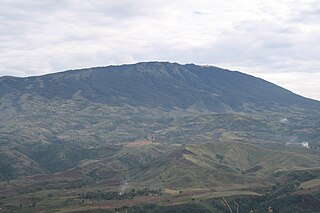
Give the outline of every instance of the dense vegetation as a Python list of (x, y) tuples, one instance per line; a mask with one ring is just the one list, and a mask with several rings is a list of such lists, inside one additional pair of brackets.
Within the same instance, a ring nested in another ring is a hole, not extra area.
[(82, 194), (81, 197), (84, 199), (91, 199), (96, 200), (100, 199), (109, 200), (115, 200), (132, 199), (136, 197), (137, 196), (156, 196), (161, 195), (161, 189), (153, 189), (145, 188), (143, 189), (133, 189), (128, 192), (104, 192), (100, 191), (88, 192)]

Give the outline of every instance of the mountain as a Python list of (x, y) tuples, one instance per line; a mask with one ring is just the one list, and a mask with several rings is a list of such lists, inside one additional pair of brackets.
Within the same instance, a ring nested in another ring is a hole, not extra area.
[(129, 65), (113, 66), (75, 70), (28, 78), (0, 77), (0, 211), (9, 212), (180, 212), (228, 212), (226, 200), (236, 213), (234, 202), (240, 203), (240, 212), (249, 212), (251, 208), (263, 213), (271, 204), (277, 212), (318, 212), (320, 195), (320, 102), (302, 97), (264, 80), (238, 72), (213, 67), (160, 62), (150, 62)]
[(160, 62), (151, 62), (129, 65), (114, 66), (93, 68), (69, 71), (41, 76), (24, 78), (6, 77), (0, 78), (0, 98), (9, 94), (14, 94), (17, 96), (23, 94), (30, 94), (43, 97), (49, 99), (59, 98), (64, 99), (84, 98), (95, 103), (102, 103), (114, 106), (118, 106), (129, 105), (134, 106), (157, 107), (168, 109), (175, 109), (173, 108), (204, 110), (213, 112), (242, 111), (250, 111), (263, 108), (268, 109), (278, 106), (294, 108), (292, 107), (297, 107), (311, 109), (320, 109), (320, 103), (300, 96), (266, 81), (238, 72), (226, 70), (217, 67), (199, 66), (192, 64), (182, 65), (174, 63)]

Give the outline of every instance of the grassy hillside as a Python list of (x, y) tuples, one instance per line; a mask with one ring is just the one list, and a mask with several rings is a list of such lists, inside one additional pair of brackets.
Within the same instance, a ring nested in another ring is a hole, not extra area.
[(62, 212), (126, 212), (189, 212), (196, 209), (200, 212), (226, 212), (226, 205), (222, 202), (223, 198), (241, 203), (241, 211), (247, 211), (254, 206), (259, 211), (263, 211), (270, 205), (281, 212), (288, 212), (288, 207), (296, 202), (299, 206), (291, 212), (298, 212), (303, 208), (316, 213), (319, 199), (320, 131), (320, 118), (319, 103), (296, 95), (265, 81), (236, 72), (222, 70), (218, 68), (164, 63), (140, 63), (142, 64), (80, 70), (36, 77), (22, 78), (5, 77), (0, 79), (0, 209), (9, 212), (39, 212), (43, 211)]
[[(144, 205), (150, 202), (162, 206), (170, 206), (183, 205), (194, 201), (198, 204), (213, 199), (220, 199), (227, 196), (237, 200), (239, 196), (250, 195), (247, 202), (258, 202), (256, 197), (265, 196), (264, 201), (275, 198), (274, 203), (284, 194), (290, 199), (299, 196), (317, 196), (319, 189), (316, 180), (320, 178), (319, 161), (319, 153), (307, 152), (303, 156), (298, 151), (290, 150), (273, 150), (242, 142), (219, 142), (215, 144), (203, 144), (177, 145), (163, 144), (147, 141), (138, 141), (129, 143), (122, 143), (114, 146), (114, 155), (98, 158), (82, 160), (79, 165), (69, 170), (46, 175), (34, 175), (7, 182), (0, 182), (0, 190), (3, 196), (0, 201), (6, 209), (19, 209), (19, 202), (23, 202), (24, 211), (28, 212), (28, 208), (35, 202), (35, 206), (30, 208), (34, 210), (47, 209), (49, 204), (53, 208), (69, 210), (83, 210), (89, 207), (113, 209), (128, 206)], [(117, 197), (116, 200), (99, 197), (101, 193), (108, 193), (113, 196), (123, 193), (130, 193), (134, 190), (147, 189), (160, 191), (158, 195), (144, 194), (136, 194), (132, 197)], [(215, 204), (208, 210), (218, 208), (223, 213), (223, 205)], [(86, 197), (86, 193), (90, 193), (94, 196)]]

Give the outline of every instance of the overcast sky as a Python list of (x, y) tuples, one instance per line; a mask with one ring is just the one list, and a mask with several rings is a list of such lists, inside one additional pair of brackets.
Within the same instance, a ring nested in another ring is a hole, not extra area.
[(0, 0), (0, 76), (6, 75), (21, 76), (37, 75), (71, 69), (114, 64), (133, 63), (143, 61), (165, 61), (214, 65), (251, 74), (265, 79), (305, 96), (320, 100), (320, 3), (314, 0), (198, 0), (52, 0)]

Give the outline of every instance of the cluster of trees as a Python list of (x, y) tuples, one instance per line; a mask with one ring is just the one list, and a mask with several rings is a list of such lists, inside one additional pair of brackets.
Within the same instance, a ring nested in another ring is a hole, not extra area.
[(10, 159), (4, 156), (0, 153), (0, 181), (12, 179), (14, 177), (15, 177), (14, 169), (12, 167), (12, 163)]
[(201, 205), (193, 204), (185, 204), (174, 206), (159, 206), (155, 204), (146, 204), (146, 205), (127, 207), (129, 206), (124, 206), (121, 208), (115, 209), (116, 212), (121, 212), (140, 213), (195, 213), (193, 212), (202, 213), (209, 213), (213, 212), (209, 210), (205, 207)]
[(145, 188), (143, 189), (132, 189), (131, 191), (127, 192), (104, 192), (100, 191), (88, 192), (82, 194), (81, 198), (84, 199), (96, 199), (111, 200), (115, 200), (132, 199), (137, 196), (157, 196), (161, 194), (161, 189), (153, 189)]

